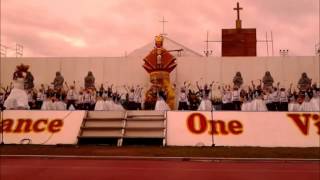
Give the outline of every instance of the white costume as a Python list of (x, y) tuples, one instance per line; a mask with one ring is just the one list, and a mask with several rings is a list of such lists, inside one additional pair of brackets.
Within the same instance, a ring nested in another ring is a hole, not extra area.
[(53, 103), (55, 106), (55, 110), (62, 110), (60, 111), (66, 110), (67, 105), (63, 102), (61, 101), (56, 101)]
[(8, 97), (5, 101), (4, 103), (4, 107), (6, 107), (6, 109), (13, 109), (11, 110), (18, 109), (28, 109), (30, 108), (28, 104), (28, 96), (25, 90), (24, 89), (24, 79), (20, 78), (18, 78), (18, 79), (14, 81), (14, 87), (11, 91)]
[(84, 95), (80, 93), (78, 96), (77, 101), (78, 106), (79, 105), (83, 105), (84, 101)]
[(240, 101), (240, 89), (238, 90), (233, 90), (231, 93), (231, 101)]
[(300, 105), (301, 106), (299, 103), (295, 102), (290, 102), (288, 105), (288, 111), (293, 112), (299, 112), (301, 109)]
[(299, 111), (304, 112), (313, 112), (314, 110), (314, 106), (312, 102), (310, 101), (304, 101), (300, 106), (300, 107)]
[(231, 91), (225, 91), (222, 96), (222, 102), (223, 104), (227, 104), (232, 102), (232, 95)]
[(38, 91), (37, 96), (36, 100), (39, 101), (44, 101), (46, 99), (46, 95), (42, 92), (39, 92)]
[(243, 102), (243, 104), (241, 106), (241, 111), (251, 111), (251, 107), (249, 106), (251, 106), (251, 102), (247, 101)]
[(187, 102), (185, 103), (189, 104), (188, 100), (187, 95), (185, 92), (181, 92), (179, 98), (179, 102)]
[(106, 111), (110, 110), (109, 111), (113, 109), (113, 101), (109, 98), (105, 101), (104, 106), (104, 110), (108, 110)]
[(56, 105), (53, 103), (51, 99), (46, 99), (43, 103), (41, 109), (42, 110), (56, 110)]
[(215, 110), (213, 106), (212, 107), (212, 103), (211, 100), (207, 99), (202, 99), (200, 104), (198, 108), (198, 111), (210, 111)]
[(97, 93), (93, 92), (90, 94), (90, 102), (93, 106), (95, 104), (97, 100), (95, 99), (97, 99), (96, 94)]
[(98, 101), (96, 102), (94, 110), (97, 111), (101, 111), (105, 110), (105, 103), (102, 99), (98, 99), (100, 100), (96, 100)]
[(320, 97), (313, 97), (310, 102), (312, 103), (313, 107), (313, 111), (315, 112), (319, 112), (320, 110)]
[(109, 110), (114, 111), (123, 111), (124, 109), (120, 103), (116, 103), (112, 101), (111, 105), (111, 109)]
[(282, 104), (284, 101), (284, 103), (288, 103), (288, 93), (285, 91), (280, 91), (279, 100)]
[(92, 101), (91, 100), (92, 97), (90, 93), (88, 92), (84, 92), (83, 96), (84, 102), (84, 103), (91, 104)]
[(278, 90), (276, 91), (274, 91), (271, 96), (272, 96), (273, 100), (273, 102), (278, 103), (276, 102), (280, 102), (280, 94)]
[(157, 111), (169, 111), (170, 109), (170, 108), (164, 100), (164, 99), (160, 97), (156, 102), (155, 109)]
[(272, 104), (273, 100), (273, 95), (269, 93), (268, 92), (265, 96), (264, 94), (265, 103), (268, 104)]
[(253, 111), (259, 112), (268, 111), (268, 110), (265, 103), (263, 99), (262, 100), (259, 96), (257, 97), (253, 100), (252, 101), (250, 104), (250, 110)]
[(75, 90), (73, 89), (69, 89), (67, 93), (67, 95), (66, 99), (69, 100), (77, 100), (78, 96), (77, 98), (77, 94)]

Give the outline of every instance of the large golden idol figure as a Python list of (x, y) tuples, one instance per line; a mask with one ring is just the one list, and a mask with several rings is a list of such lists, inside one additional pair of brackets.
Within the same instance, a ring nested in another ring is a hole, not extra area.
[(175, 61), (177, 59), (167, 51), (167, 50), (163, 48), (163, 40), (165, 39), (160, 35), (155, 37), (155, 46), (153, 50), (144, 58), (144, 62), (145, 62), (143, 66), (146, 71), (150, 74), (150, 81), (152, 84), (151, 88), (147, 91), (146, 96), (146, 102), (152, 104), (156, 102), (157, 98), (156, 94), (161, 90), (165, 92), (167, 97), (166, 101), (170, 108), (173, 109), (175, 108), (175, 93), (170, 82), (170, 74), (177, 65)]

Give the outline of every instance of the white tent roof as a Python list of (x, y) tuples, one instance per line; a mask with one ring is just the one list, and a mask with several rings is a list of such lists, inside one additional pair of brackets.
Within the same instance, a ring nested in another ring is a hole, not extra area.
[[(180, 57), (202, 57), (202, 55), (189, 48), (188, 48), (181, 44), (167, 37), (164, 37), (164, 45), (163, 45), (166, 50), (174, 50), (183, 49), (180, 54)], [(135, 50), (128, 54), (129, 57), (142, 57), (147, 56), (150, 51), (154, 48), (154, 42), (151, 42), (142, 47)], [(178, 52), (173, 52), (171, 53), (175, 56), (178, 56)]]

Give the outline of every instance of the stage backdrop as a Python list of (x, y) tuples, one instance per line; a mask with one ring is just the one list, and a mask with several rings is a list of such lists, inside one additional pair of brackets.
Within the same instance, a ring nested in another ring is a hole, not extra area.
[(320, 147), (320, 116), (319, 112), (303, 112), (299, 113), (275, 112), (214, 112), (179, 112), (171, 111), (167, 113), (167, 146), (211, 146), (213, 143), (217, 146), (249, 146), (272, 147)]
[(4, 133), (0, 135), (0, 142), (3, 140), (5, 144), (38, 144), (45, 145), (68, 144), (77, 144), (77, 137), (79, 133), (82, 122), (85, 115), (85, 111), (18, 111), (10, 111), (3, 111), (3, 123), (0, 123), (0, 129), (2, 125), (3, 127)]

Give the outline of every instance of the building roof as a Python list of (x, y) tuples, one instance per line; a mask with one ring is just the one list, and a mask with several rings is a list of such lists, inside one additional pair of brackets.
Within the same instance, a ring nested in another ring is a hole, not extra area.
[[(163, 46), (166, 50), (170, 51), (171, 50), (183, 50), (179, 53), (180, 52), (173, 52), (171, 53), (175, 56), (186, 57), (202, 57), (202, 55), (191, 49), (169, 38), (165, 36), (164, 38), (164, 42)], [(147, 56), (150, 51), (154, 48), (154, 43), (153, 41), (135, 50), (128, 54), (128, 57), (142, 57)]]

